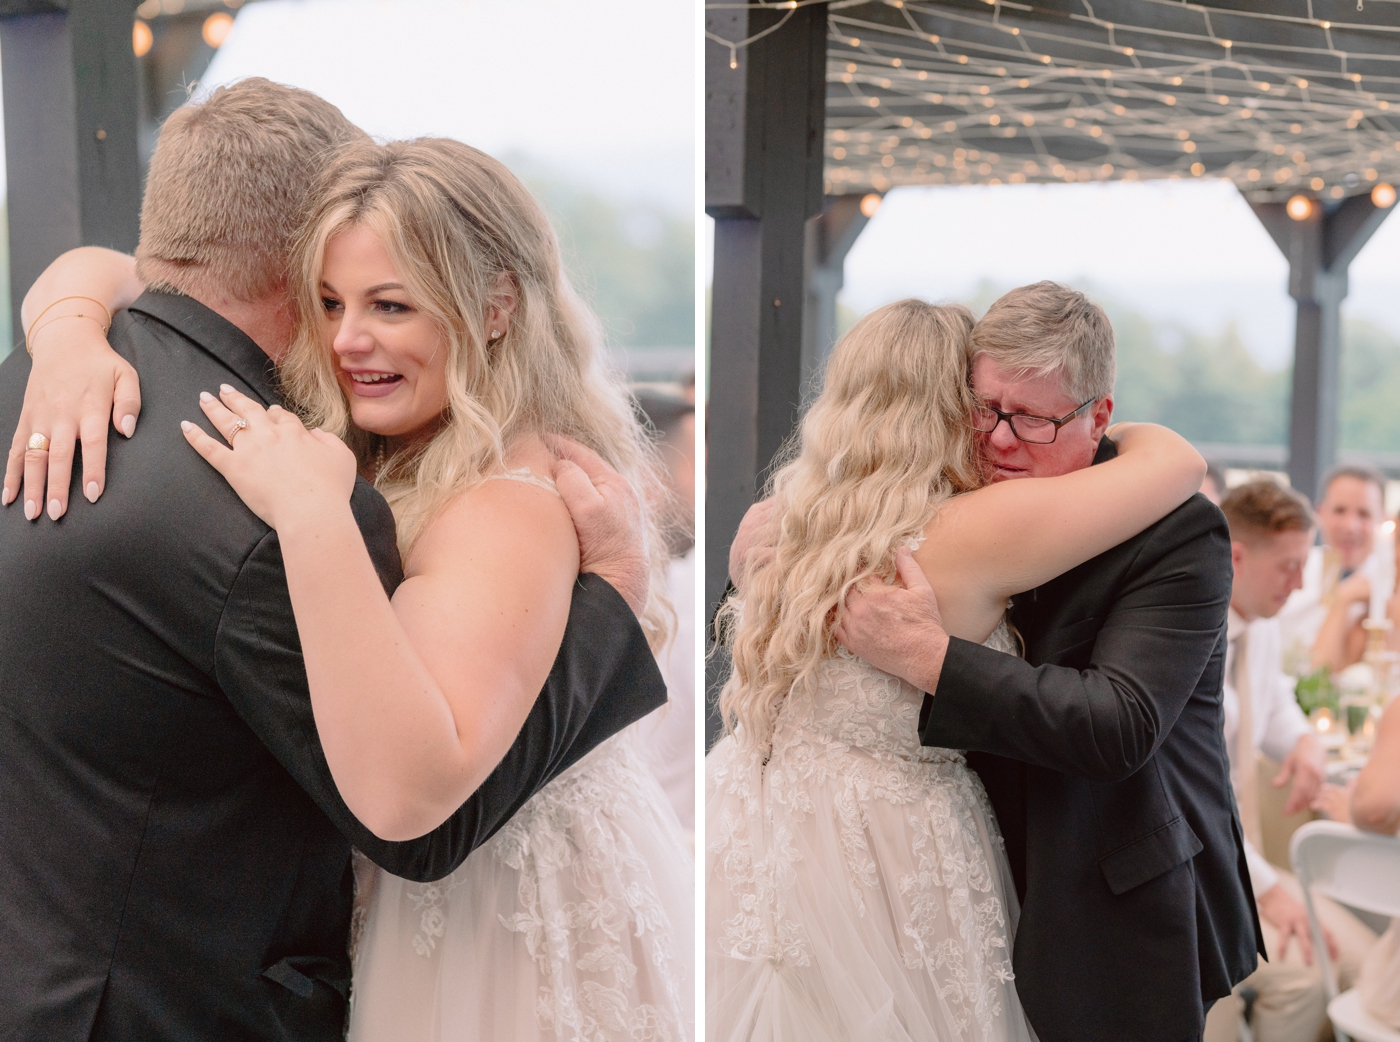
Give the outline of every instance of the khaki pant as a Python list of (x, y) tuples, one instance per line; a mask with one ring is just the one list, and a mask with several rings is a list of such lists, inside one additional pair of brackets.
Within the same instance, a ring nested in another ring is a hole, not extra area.
[[(1326, 1013), (1327, 997), (1316, 956), (1312, 965), (1305, 965), (1296, 939), (1290, 939), (1285, 958), (1277, 959), (1278, 936), (1274, 926), (1260, 918), (1270, 962), (1260, 962), (1259, 967), (1234, 990), (1252, 986), (1258, 993), (1252, 1020), (1255, 1042), (1317, 1042), (1333, 1037)], [(1327, 898), (1317, 897), (1314, 902), (1323, 925), (1332, 932), (1338, 951), (1337, 967), (1341, 989), (1353, 987), (1364, 956), (1376, 940), (1376, 935), (1357, 918)], [(1235, 993), (1216, 1002), (1207, 1016), (1203, 1042), (1238, 1042), (1243, 1003)], [(1281, 871), (1279, 885), (1285, 886), (1302, 903), (1302, 890), (1293, 874)]]

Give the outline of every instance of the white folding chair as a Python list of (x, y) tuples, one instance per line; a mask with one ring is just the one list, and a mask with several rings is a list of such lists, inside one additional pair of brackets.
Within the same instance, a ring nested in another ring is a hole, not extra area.
[(1400, 1042), (1400, 1033), (1373, 1020), (1362, 1008), (1355, 988), (1339, 994), (1337, 977), (1323, 937), (1313, 898), (1315, 892), (1350, 906), (1384, 916), (1400, 917), (1400, 839), (1363, 832), (1349, 825), (1330, 821), (1318, 821), (1305, 824), (1293, 834), (1290, 846), (1290, 858), (1304, 895), (1313, 941), (1329, 1000), (1327, 1011), (1339, 1042)]

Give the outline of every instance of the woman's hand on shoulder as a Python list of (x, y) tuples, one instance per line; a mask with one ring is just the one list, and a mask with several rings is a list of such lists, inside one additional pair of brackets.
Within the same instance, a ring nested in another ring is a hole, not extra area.
[[(27, 518), (36, 519), (44, 508), (47, 489), (47, 512), (55, 520), (66, 512), (76, 443), (81, 442), (83, 463), (82, 490), (89, 502), (95, 502), (104, 490), (109, 423), (130, 438), (134, 432), (141, 405), (139, 379), (134, 368), (112, 349), (100, 324), (84, 319), (47, 326), (47, 315), (35, 331), (32, 364), (22, 409), (9, 454), (0, 502), (9, 507), (23, 490)], [(47, 437), (47, 449), (31, 449), (28, 444), (35, 433)]]
[(301, 523), (317, 524), (328, 512), (347, 508), (356, 478), (356, 460), (351, 450), (336, 437), (318, 429), (308, 430), (296, 416), (276, 404), (266, 410), (257, 402), (228, 385), (222, 385), (218, 399), (208, 392), (201, 393), (200, 405), (210, 422), (224, 436), (221, 442), (190, 421), (181, 422), (186, 439), (227, 480), (247, 506), (267, 524), (283, 534)]

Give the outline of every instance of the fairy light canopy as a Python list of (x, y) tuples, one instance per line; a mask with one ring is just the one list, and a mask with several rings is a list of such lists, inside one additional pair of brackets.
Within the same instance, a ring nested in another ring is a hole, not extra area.
[[(1255, 200), (1302, 192), (1337, 201), (1400, 179), (1400, 0), (1215, 0), (1203, 4), (1168, 0), (938, 0), (830, 0), (826, 108), (826, 192), (880, 191), (907, 184), (983, 184), (1226, 177)], [(820, 0), (744, 6), (792, 9)], [(739, 48), (751, 42), (715, 40)]]

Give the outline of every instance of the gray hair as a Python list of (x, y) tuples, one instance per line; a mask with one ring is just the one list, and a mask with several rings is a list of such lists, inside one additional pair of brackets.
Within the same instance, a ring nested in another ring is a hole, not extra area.
[(1066, 392), (1078, 401), (1110, 397), (1116, 378), (1115, 342), (1112, 327), (1104, 311), (1082, 293), (1048, 280), (1011, 290), (995, 301), (974, 327), (970, 342), (970, 361), (988, 354), (1003, 368), (1040, 375), (1061, 373)]

